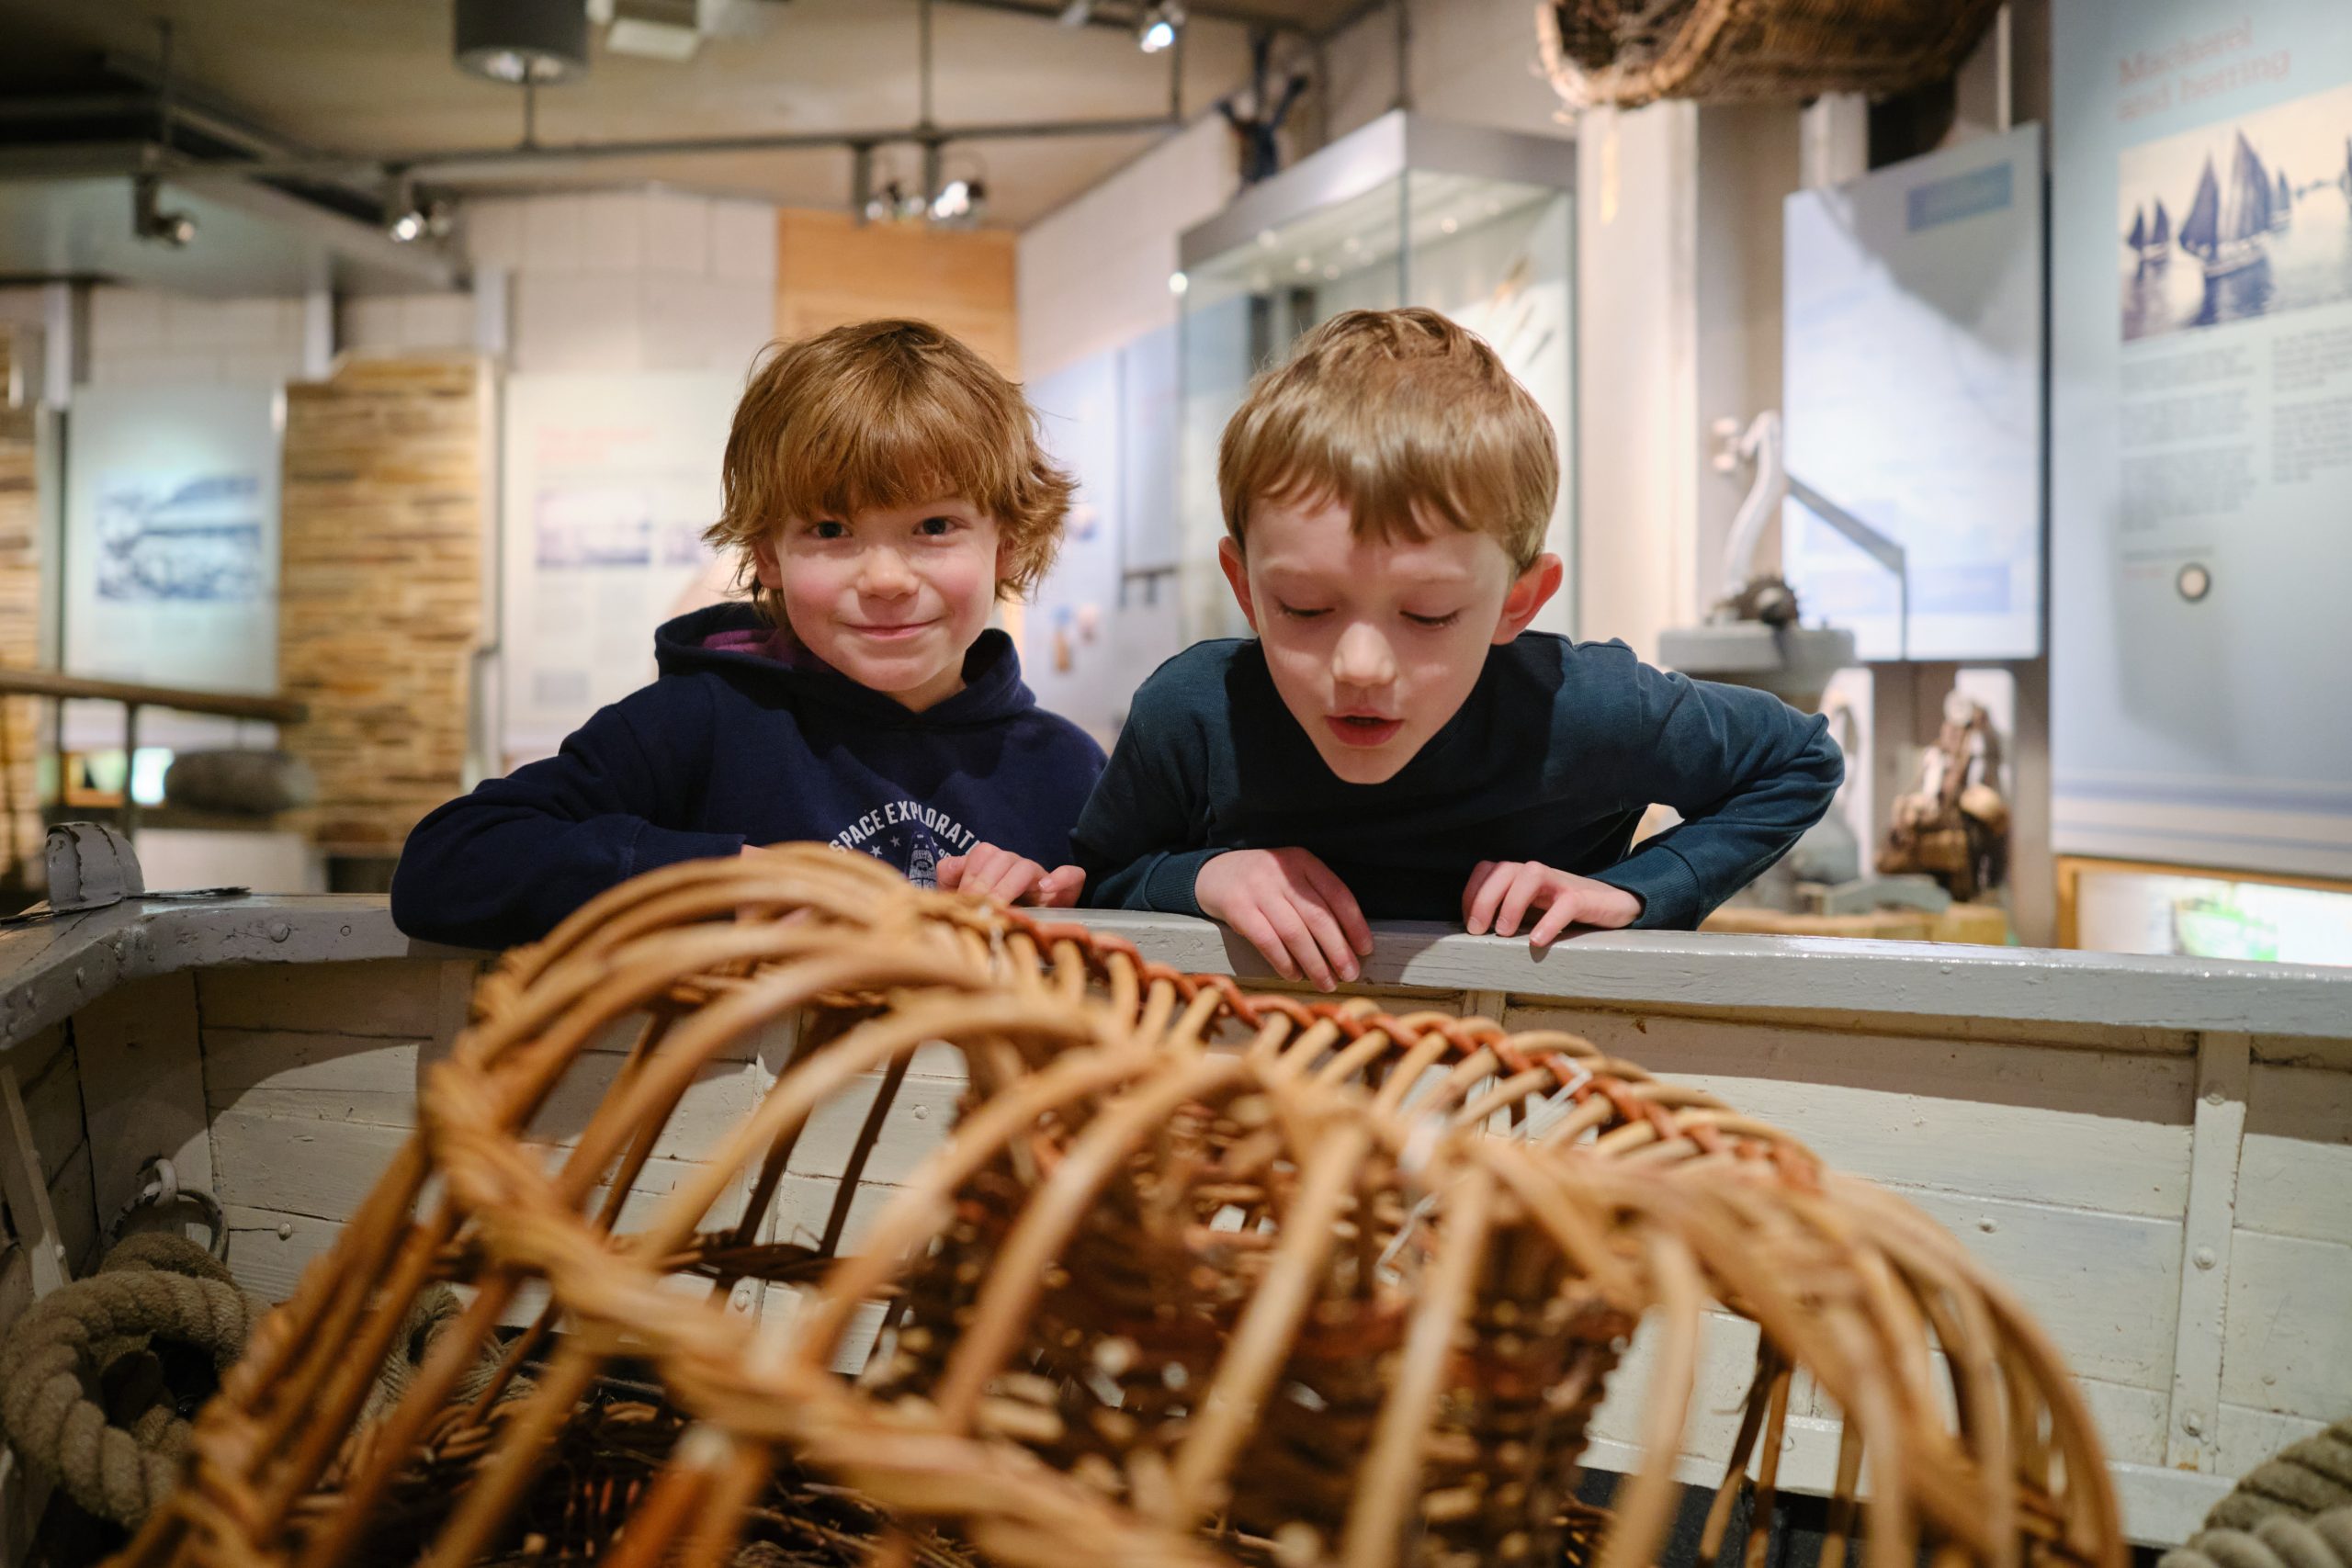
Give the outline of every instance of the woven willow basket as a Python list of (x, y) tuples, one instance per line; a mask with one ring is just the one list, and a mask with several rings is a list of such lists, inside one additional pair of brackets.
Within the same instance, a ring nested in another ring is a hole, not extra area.
[(1600, 105), (1631, 107), (1669, 96), (1713, 102), (1796, 100), (1835, 91), (1891, 95), (1947, 76), (1957, 68), (1998, 8), (1999, 0), (1555, 0), (1536, 7), (1543, 62), (1557, 92), (1571, 109)]
[[(611, 893), (483, 981), (470, 1026), (424, 1084), (423, 1129), (199, 1418), (189, 1475), (127, 1553), (141, 1568), (334, 1568), (359, 1562), (782, 1562), (815, 1532), (878, 1563), (1135, 1564), (1646, 1563), (1677, 1503), (1672, 1477), (1711, 1300), (1760, 1325), (1760, 1359), (1729, 1470), (1771, 1489), (1797, 1371), (1845, 1414), (1831, 1530), (1873, 1565), (2125, 1562), (2115, 1503), (2086, 1411), (2048, 1340), (1951, 1237), (1901, 1201), (1829, 1173), (1787, 1135), (1559, 1033), (1510, 1034), (1489, 1021), (1264, 995), (1146, 964), (1123, 942), (909, 886), (865, 859), (807, 847), (661, 870)], [(646, 1212), (616, 1228), (687, 1091), (745, 1037), (802, 1019), (778, 1077)], [(1653, 1325), (1643, 1467), (1603, 1516), (1573, 1501), (1587, 1425), (1636, 1326)], [(895, 1192), (865, 1180), (915, 1056), (961, 1065), (957, 1114)], [(370, 1378), (412, 1299), (435, 1279), (463, 1285), (470, 1300), (396, 1405), (362, 1419)], [(767, 1225), (804, 1131), (844, 1117), (860, 1131), (799, 1238)], [(552, 1147), (527, 1134), (618, 1019), (645, 1022), (575, 1139)], [(890, 1322), (857, 1376), (831, 1370), (876, 1302)], [(615, 1376), (650, 1387), (615, 1443)], [(1707, 1529), (1709, 1556), (1721, 1550), (1737, 1485), (1724, 1487)], [(547, 1302), (518, 1336), (500, 1329), (535, 1292)]]

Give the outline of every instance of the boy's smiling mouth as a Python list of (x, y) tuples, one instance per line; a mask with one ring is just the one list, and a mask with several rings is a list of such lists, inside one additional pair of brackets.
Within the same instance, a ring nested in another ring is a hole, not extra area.
[(1334, 735), (1344, 744), (1354, 747), (1370, 748), (1380, 746), (1394, 739), (1402, 728), (1403, 721), (1366, 710), (1351, 710), (1328, 716), (1327, 721)]
[(927, 620), (887, 625), (844, 623), (846, 629), (857, 635), (878, 640), (899, 640), (910, 637), (933, 626), (936, 622)]

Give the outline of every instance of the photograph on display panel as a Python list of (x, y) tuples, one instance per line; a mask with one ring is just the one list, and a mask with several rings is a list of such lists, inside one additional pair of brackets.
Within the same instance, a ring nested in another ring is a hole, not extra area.
[(249, 603), (260, 597), (269, 578), (264, 553), (263, 486), (257, 473), (208, 472), (186, 478), (130, 470), (110, 471), (100, 484), (96, 513), (97, 548), (96, 592), (101, 600), (130, 602)]
[(2352, 87), (2340, 87), (2125, 150), (2120, 160), (2118, 229), (2122, 281), (2120, 331), (2125, 341), (2352, 299)]

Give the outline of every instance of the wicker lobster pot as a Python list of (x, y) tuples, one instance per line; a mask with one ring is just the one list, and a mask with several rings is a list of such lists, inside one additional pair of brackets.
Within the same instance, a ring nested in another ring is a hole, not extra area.
[[(1844, 1539), (1867, 1461), (1860, 1546), (1873, 1568), (1911, 1568), (1925, 1547), (1944, 1562), (2122, 1563), (2117, 1510), (2086, 1412), (2048, 1341), (1951, 1238), (1905, 1203), (1828, 1173), (1786, 1135), (1561, 1034), (1510, 1035), (1491, 1022), (1266, 996), (1144, 964), (1124, 942), (908, 886), (861, 858), (809, 849), (668, 868), (616, 890), (484, 981), (471, 1026), (424, 1088), (424, 1129), (198, 1420), (188, 1480), (131, 1546), (132, 1563), (334, 1566), (377, 1560), (397, 1517), (400, 1558), (451, 1568), (481, 1562), (774, 1562), (813, 1509), (878, 1563), (938, 1562), (967, 1551), (999, 1564), (1647, 1562), (1675, 1504), (1672, 1475), (1710, 1299), (1758, 1322), (1762, 1354), (1731, 1469), (1771, 1482), (1796, 1370), (1846, 1413), (1835, 1528)], [(696, 1076), (736, 1041), (814, 1009), (775, 1086), (638, 1222), (616, 1231), (628, 1192)], [(839, 1248), (893, 1094), (916, 1053), (946, 1048), (967, 1079), (955, 1129)], [(1571, 1500), (1587, 1424), (1635, 1325), (1657, 1329), (1644, 1437), (1648, 1459), (1604, 1521)], [(763, 1230), (803, 1129), (880, 1077), (814, 1246)], [(363, 1419), (367, 1383), (412, 1299), (440, 1278), (469, 1296), (397, 1404)], [(602, 1030), (642, 1011), (637, 1045), (574, 1142), (551, 1150), (528, 1131)], [(639, 1441), (617, 1489), (605, 1442), (615, 1371), (652, 1382), (676, 1439), (650, 1473)], [(831, 1370), (862, 1308), (882, 1301), (892, 1324), (860, 1377)], [(746, 1285), (807, 1287), (757, 1321), (738, 1309)], [(498, 1326), (535, 1290), (548, 1304), (518, 1337)], [(1736, 1487), (1724, 1487), (1709, 1534), (1719, 1548)]]
[(1894, 94), (1951, 74), (1974, 44), (1998, 7), (1999, 0), (1556, 0), (1536, 8), (1543, 62), (1557, 92), (1572, 109), (1599, 105), (1631, 107), (1669, 96), (1713, 102), (1796, 100), (1831, 92)]

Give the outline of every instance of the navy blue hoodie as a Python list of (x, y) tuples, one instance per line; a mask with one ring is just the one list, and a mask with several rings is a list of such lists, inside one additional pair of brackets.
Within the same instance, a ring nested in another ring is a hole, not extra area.
[(1051, 867), (1073, 861), (1069, 834), (1105, 760), (1100, 747), (1078, 727), (1036, 706), (1008, 637), (990, 629), (967, 653), (964, 690), (920, 714), (802, 654), (787, 664), (771, 626), (752, 605), (728, 603), (667, 622), (656, 633), (657, 681), (593, 716), (552, 758), (528, 764), (433, 811), (411, 832), (392, 881), (390, 910), (410, 937), (492, 949), (537, 939), (593, 897), (637, 874), (683, 860), (737, 854), (745, 844), (818, 840), (872, 854), (929, 886), (938, 860), (988, 841)]

